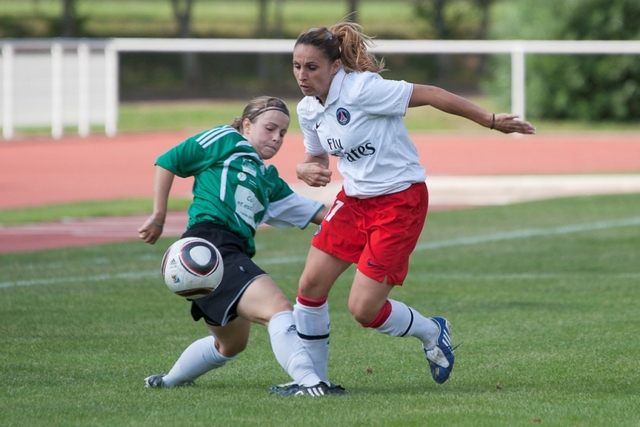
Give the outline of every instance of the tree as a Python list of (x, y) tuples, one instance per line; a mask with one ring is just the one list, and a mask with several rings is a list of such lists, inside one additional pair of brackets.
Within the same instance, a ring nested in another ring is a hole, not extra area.
[(73, 37), (77, 36), (77, 26), (76, 7), (75, 0), (63, 0), (63, 10), (61, 30), (61, 37)]
[(495, 0), (474, 0), (474, 1), (481, 11), (481, 17), (480, 24), (478, 30), (477, 39), (486, 39), (488, 34), (489, 24), (490, 9)]
[[(489, 9), (494, 0), (414, 0), (416, 15), (425, 21), (426, 25), (425, 37), (437, 40), (468, 39), (482, 39), (486, 38), (489, 16)], [(447, 84), (455, 73), (462, 74), (471, 71), (463, 80), (476, 80), (483, 73), (484, 65), (484, 59), (482, 55), (472, 58), (455, 58), (449, 54), (436, 55), (437, 71), (436, 83), (442, 85)]]
[(349, 13), (348, 15), (350, 20), (353, 22), (358, 22), (358, 8), (359, 0), (347, 0)]
[(258, 6), (259, 10), (258, 13), (257, 38), (263, 38), (267, 37), (268, 7), (268, 0), (258, 0)]
[[(191, 14), (195, 0), (171, 0), (172, 9), (178, 28), (178, 36), (181, 38), (189, 38), (194, 37), (191, 28)], [(202, 81), (202, 76), (200, 70), (197, 53), (182, 53), (181, 59), (184, 83), (187, 89), (196, 90), (200, 85)]]
[[(568, 119), (590, 121), (612, 120), (617, 121), (636, 121), (640, 114), (640, 57), (636, 55), (528, 55), (527, 60), (527, 110), (530, 117), (553, 119)], [(640, 40), (640, 3), (636, 0), (572, 0), (561, 2), (554, 0), (540, 0), (534, 4), (524, 1), (520, 2), (517, 9), (505, 9), (501, 12), (509, 19), (501, 19), (496, 34), (502, 38), (538, 39), (577, 40)], [(497, 61), (495, 82), (489, 88), (508, 93), (509, 78), (503, 79), (509, 72), (509, 62), (503, 59)]]
[[(480, 23), (477, 34), (476, 39), (482, 40), (487, 39), (489, 29), (489, 25), (490, 9), (495, 0), (474, 0), (480, 9), (481, 13)], [(487, 59), (486, 55), (481, 55), (480, 60), (477, 71), (479, 75), (483, 75), (485, 70), (486, 61)]]
[[(273, 0), (273, 22), (270, 30), (269, 25), (269, 0), (258, 0), (258, 13), (257, 38), (282, 38), (284, 35), (283, 29), (284, 25), (283, 15), (284, 7), (284, 0)], [(262, 53), (257, 55), (258, 62), (257, 66), (259, 83), (261, 87), (272, 90), (277, 89), (281, 82), (280, 76), (283, 74), (283, 57), (280, 55), (271, 55)]]

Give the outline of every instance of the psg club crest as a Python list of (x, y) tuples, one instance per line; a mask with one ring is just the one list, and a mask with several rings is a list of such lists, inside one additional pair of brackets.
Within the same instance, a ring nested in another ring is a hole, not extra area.
[(350, 122), (351, 116), (349, 112), (346, 109), (342, 108), (338, 108), (336, 114), (337, 119), (340, 125), (346, 125)]

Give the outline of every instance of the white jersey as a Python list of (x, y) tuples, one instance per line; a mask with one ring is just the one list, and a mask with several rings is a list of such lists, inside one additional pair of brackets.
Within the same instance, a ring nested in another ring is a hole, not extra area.
[(344, 190), (349, 197), (367, 198), (403, 191), (414, 183), (425, 182), (427, 171), (420, 165), (417, 150), (408, 135), (403, 121), (413, 89), (412, 84), (402, 81), (385, 80), (375, 72), (346, 72), (342, 69), (334, 76), (324, 107), (315, 97), (307, 96), (296, 106), (307, 154), (320, 155), (324, 153), (339, 157), (338, 169), (344, 178)]

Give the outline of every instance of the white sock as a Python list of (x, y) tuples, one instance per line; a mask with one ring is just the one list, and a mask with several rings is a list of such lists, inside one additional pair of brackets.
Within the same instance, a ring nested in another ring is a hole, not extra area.
[(328, 374), (328, 365), (329, 347), (330, 323), (328, 307), (327, 301), (321, 307), (309, 307), (296, 302), (293, 313), (300, 340), (312, 359), (315, 371), (322, 381), (329, 383)]
[(180, 385), (188, 381), (192, 381), (209, 371), (223, 366), (229, 361), (236, 357), (229, 358), (224, 356), (218, 352), (215, 346), (215, 341), (213, 336), (208, 336), (194, 342), (185, 349), (168, 374), (163, 377), (163, 381), (166, 386), (173, 386)]
[(270, 321), (268, 326), (268, 330), (271, 340), (272, 349), (279, 363), (297, 384), (308, 386), (317, 385), (320, 381), (319, 376), (315, 374), (313, 363), (308, 353), (303, 346), (298, 337), (292, 311), (283, 311), (273, 316)]
[(401, 302), (389, 299), (392, 307), (391, 313), (385, 323), (376, 329), (379, 332), (387, 335), (404, 337), (407, 336), (414, 336), (420, 340), (425, 348), (431, 348), (435, 346), (435, 341), (437, 337), (438, 327), (435, 322), (423, 316), (413, 309)]

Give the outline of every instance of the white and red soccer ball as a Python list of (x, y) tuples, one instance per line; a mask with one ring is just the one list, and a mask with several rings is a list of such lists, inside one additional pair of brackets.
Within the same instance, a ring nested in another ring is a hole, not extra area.
[(189, 237), (178, 240), (169, 247), (162, 260), (161, 269), (164, 280), (168, 288), (176, 294), (183, 297), (196, 298), (206, 295), (214, 290), (220, 284), (224, 270), (221, 254), (215, 246), (206, 240), (194, 237)]

